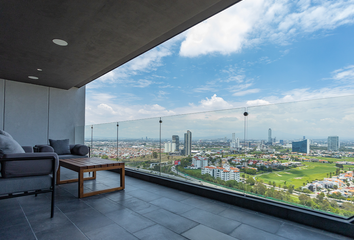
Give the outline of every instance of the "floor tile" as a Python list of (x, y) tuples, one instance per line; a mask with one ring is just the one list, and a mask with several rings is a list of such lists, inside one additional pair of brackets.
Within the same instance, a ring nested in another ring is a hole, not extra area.
[(150, 226), (154, 225), (155, 223), (147, 218), (128, 209), (122, 209), (124, 210), (119, 210), (106, 214), (107, 216), (119, 225), (131, 233), (133, 233), (141, 230)]
[(62, 239), (69, 240), (87, 240), (88, 238), (77, 228), (73, 225), (69, 224), (62, 227), (63, 228), (51, 229), (47, 230), (36, 233), (38, 240), (64, 240)]
[(192, 240), (222, 240), (235, 240), (235, 238), (215, 230), (203, 225), (199, 225), (182, 234), (185, 237)]
[(160, 225), (157, 224), (150, 227), (144, 229), (133, 234), (137, 237), (142, 240), (183, 240), (187, 238), (175, 233), (168, 229)]
[(180, 214), (188, 211), (194, 208), (195, 207), (185, 204), (181, 203), (165, 197), (163, 197), (156, 200), (149, 202), (161, 208), (163, 208), (169, 211)]
[(240, 222), (229, 219), (209, 212), (199, 209), (195, 208), (194, 209), (183, 214), (181, 215), (183, 216), (197, 222), (221, 232), (226, 233), (224, 234), (229, 234), (237, 227), (242, 224)]
[(334, 235), (329, 235), (322, 233), (318, 230), (317, 229), (313, 231), (299, 227), (293, 226), (295, 225), (284, 224), (284, 225), (280, 227), (279, 232), (278, 230), (277, 235), (282, 236), (289, 239), (298, 240), (305, 240), (309, 239), (314, 240), (332, 240), (337, 238), (334, 238)]
[(139, 189), (139, 190), (129, 192), (129, 196), (130, 195), (137, 198), (147, 202), (155, 200), (159, 198), (161, 198), (161, 196), (148, 191), (143, 190)]
[(235, 229), (230, 235), (236, 238), (244, 240), (252, 240), (256, 239), (269, 240), (285, 240), (287, 239), (282, 237), (259, 229), (245, 224), (242, 224), (242, 225)]
[(135, 240), (139, 239), (137, 238), (133, 235), (118, 225), (116, 224), (111, 224), (107, 226), (106, 226), (86, 232), (86, 235), (92, 240), (115, 240), (119, 239), (126, 240)]
[(146, 214), (144, 214), (144, 216), (165, 227), (179, 234), (184, 232), (200, 224), (193, 221), (175, 214), (163, 209), (158, 209), (160, 210), (153, 211)]
[(279, 220), (275, 220), (275, 218), (271, 218), (265, 215), (252, 214), (245, 212), (236, 210), (232, 208), (229, 208), (220, 213), (219, 215), (222, 216), (235, 220), (260, 229), (271, 233), (276, 233), (279, 229), (283, 222)]
[(224, 204), (218, 204), (218, 202), (214, 202), (210, 200), (204, 199), (206, 198), (199, 197), (195, 196), (197, 197), (192, 197), (185, 200), (181, 201), (181, 203), (185, 203), (187, 204), (203, 210), (213, 213), (217, 214), (227, 209)]
[[(32, 231), (29, 224), (27, 223), (21, 223), (23, 224), (12, 225), (4, 228), (0, 228), (0, 239), (3, 240), (29, 240), (36, 239), (35, 236)], [(3, 222), (0, 221), (2, 224)]]

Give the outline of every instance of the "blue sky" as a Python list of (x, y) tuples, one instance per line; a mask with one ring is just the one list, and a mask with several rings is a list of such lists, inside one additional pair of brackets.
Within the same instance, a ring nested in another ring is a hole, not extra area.
[(298, 1), (276, 0), (245, 0), (199, 24), (87, 85), (86, 100), (86, 124), (94, 124), (215, 110), (316, 99), (354, 94), (354, 1), (316, 1), (302, 0)]

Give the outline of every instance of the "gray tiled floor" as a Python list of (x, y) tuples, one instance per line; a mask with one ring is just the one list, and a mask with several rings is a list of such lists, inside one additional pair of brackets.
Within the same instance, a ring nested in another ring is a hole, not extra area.
[[(50, 218), (50, 194), (45, 194), (4, 200), (0, 201), (0, 236), (1, 240), (10, 239), (110, 239), (121, 239), (125, 240), (136, 239), (191, 239), (195, 240), (220, 239), (269, 239), (273, 240), (290, 239), (322, 239), (350, 239), (345, 237), (262, 214), (245, 209), (193, 195), (129, 177), (126, 177), (126, 190), (79, 199), (77, 197), (77, 183), (57, 186), (55, 215), (53, 219)], [(119, 182), (119, 175), (113, 172), (98, 172), (97, 181), (85, 181), (85, 191), (117, 186)], [(63, 178), (73, 178), (77, 175), (68, 170), (62, 169)]]

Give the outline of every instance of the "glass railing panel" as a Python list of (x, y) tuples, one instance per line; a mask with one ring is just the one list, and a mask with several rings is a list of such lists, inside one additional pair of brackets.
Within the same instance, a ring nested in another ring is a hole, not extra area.
[(118, 148), (119, 146), (118, 156), (120, 161), (124, 161), (126, 163), (126, 167), (152, 174), (160, 174), (160, 122), (159, 124), (160, 118), (152, 118), (148, 119), (128, 121), (119, 122), (119, 127)]
[(91, 149), (92, 140), (91, 142), (93, 135), (93, 125), (86, 125), (84, 128), (84, 144), (90, 147)]
[(241, 192), (243, 191), (243, 180), (241, 176), (244, 154), (243, 150), (245, 146), (244, 139), (244, 108), (239, 109), (223, 110), (198, 113), (165, 117), (162, 118), (162, 147), (163, 145), (162, 163), (164, 164), (161, 168), (162, 173), (166, 176), (190, 182), (215, 188)]
[(354, 157), (353, 153), (354, 141), (353, 133), (354, 107), (354, 96), (341, 97), (252, 107), (248, 107), (247, 135), (251, 147), (248, 153), (248, 170), (247, 177), (250, 187), (250, 193), (262, 197), (276, 201), (337, 215), (347, 217), (354, 215), (353, 194), (354, 186), (353, 181)]
[(90, 126), (90, 128), (85, 130), (90, 132), (91, 138), (87, 139), (87, 145), (91, 147), (91, 157), (98, 157), (104, 159), (117, 160), (117, 128), (116, 123), (107, 123), (103, 124), (97, 124)]

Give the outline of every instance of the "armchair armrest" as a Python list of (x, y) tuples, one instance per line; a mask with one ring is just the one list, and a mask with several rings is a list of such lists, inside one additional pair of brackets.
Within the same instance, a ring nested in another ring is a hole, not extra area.
[(42, 175), (55, 174), (57, 170), (59, 163), (59, 159), (57, 153), (18, 153), (14, 154), (5, 154), (0, 157), (0, 162), (2, 166), (1, 169), (2, 177), (5, 178), (16, 177), (35, 176)]

